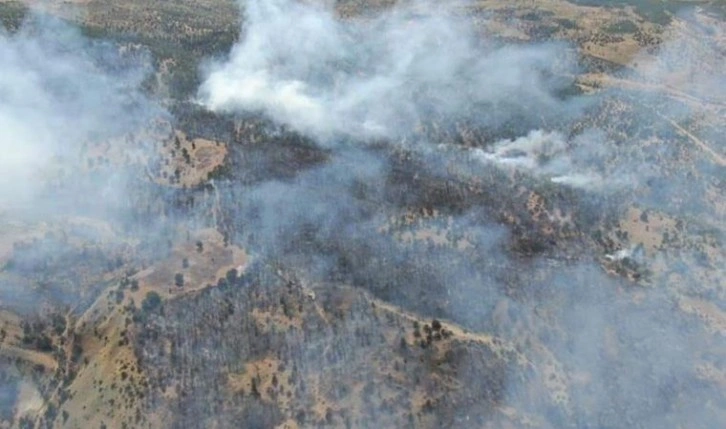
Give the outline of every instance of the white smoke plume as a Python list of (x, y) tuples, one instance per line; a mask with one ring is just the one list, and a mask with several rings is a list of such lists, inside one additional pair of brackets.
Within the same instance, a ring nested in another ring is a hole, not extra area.
[(210, 110), (232, 112), (252, 110), (261, 111), (299, 131), (324, 140), (337, 136), (354, 136), (360, 138), (394, 137), (413, 129), (422, 118), (467, 117), (488, 126), (510, 118), (513, 110), (532, 112), (560, 111), (562, 107), (549, 91), (558, 85), (552, 75), (557, 66), (557, 45), (517, 47), (513, 46), (498, 47), (489, 46), (475, 35), (471, 24), (453, 10), (424, 1), (397, 6), (376, 16), (349, 21), (344, 21), (336, 17), (332, 8), (290, 0), (252, 0), (245, 3), (245, 22), (242, 39), (233, 49), (227, 61), (210, 65), (199, 93), (200, 99)]
[(622, 188), (628, 184), (628, 173), (623, 171), (605, 176), (601, 171), (609, 156), (603, 136), (596, 132), (588, 132), (569, 140), (559, 132), (549, 132), (542, 130), (535, 130), (524, 136), (515, 139), (496, 142), (488, 149), (475, 148), (471, 150), (471, 158), (482, 162), (527, 172), (556, 184), (593, 191)]

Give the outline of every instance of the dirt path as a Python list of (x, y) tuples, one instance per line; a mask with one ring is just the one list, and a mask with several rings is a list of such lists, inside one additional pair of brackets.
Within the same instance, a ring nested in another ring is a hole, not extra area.
[(681, 133), (688, 137), (691, 141), (704, 151), (708, 153), (721, 167), (726, 166), (726, 158), (719, 154), (704, 142), (700, 139), (681, 126), (673, 120), (663, 115), (658, 112), (656, 112), (659, 116), (669, 123)]
[[(636, 90), (663, 93), (673, 98), (689, 104), (694, 104), (701, 108), (711, 108), (715, 110), (726, 109), (726, 103), (720, 100), (714, 99), (702, 99), (696, 96), (666, 85), (654, 84), (645, 82), (641, 82), (604, 75), (586, 75), (581, 77), (582, 81), (585, 85), (596, 83), (602, 86), (615, 87), (630, 90)], [(657, 111), (655, 113), (661, 118), (673, 126), (678, 132), (687, 137), (698, 147), (712, 157), (717, 164), (721, 166), (726, 166), (726, 157), (718, 153), (705, 142), (684, 128), (672, 119)]]
[(25, 349), (9, 345), (2, 345), (0, 348), (0, 355), (12, 358), (18, 358), (24, 361), (45, 366), (43, 367), (53, 373), (57, 369), (58, 363), (50, 355), (39, 352)]
[(643, 82), (628, 79), (618, 78), (603, 74), (591, 74), (578, 75), (581, 82), (586, 85), (596, 84), (602, 86), (620, 88), (628, 90), (637, 90), (651, 92), (662, 93), (686, 103), (696, 104), (700, 107), (710, 107), (720, 109), (726, 109), (726, 102), (715, 98), (711, 99), (709, 98), (705, 99), (681, 90), (672, 86), (655, 83)]

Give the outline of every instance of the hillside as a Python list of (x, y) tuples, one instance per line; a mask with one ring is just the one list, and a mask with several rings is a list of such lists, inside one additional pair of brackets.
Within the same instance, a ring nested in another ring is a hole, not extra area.
[(726, 11), (718, 1), (489, 0), (408, 4), (391, 1), (342, 0), (335, 2), (247, 1), (242, 9), (229, 1), (0, 1), (0, 102), (4, 178), (0, 190), (0, 428), (46, 427), (441, 428), (715, 428), (726, 418), (726, 299), (724, 235), (726, 214), (726, 91)]

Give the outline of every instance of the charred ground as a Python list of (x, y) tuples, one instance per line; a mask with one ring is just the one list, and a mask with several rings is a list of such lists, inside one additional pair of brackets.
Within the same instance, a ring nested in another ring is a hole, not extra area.
[[(187, 100), (199, 84), (198, 66), (204, 57), (224, 56), (238, 36), (239, 15), (233, 3), (113, 3), (91, 0), (80, 16), (60, 6), (49, 11), (79, 23), (91, 37), (111, 37), (122, 45), (142, 45), (152, 53), (155, 74), (144, 83), (169, 108), (150, 160), (123, 158), (101, 145), (85, 175), (111, 164), (131, 171), (133, 193), (118, 216), (82, 217), (83, 208), (61, 220), (4, 222), (0, 250), (0, 414), (2, 427), (548, 427), (716, 427), (724, 419), (726, 364), (723, 268), (723, 165), (696, 143), (711, 144), (724, 127), (709, 114), (677, 122), (665, 113), (697, 101), (723, 113), (723, 104), (633, 81), (635, 52), (657, 49), (676, 15), (644, 1), (628, 7), (603, 8), (588, 2), (544, 1), (535, 5), (486, 0), (467, 10), (474, 18), (487, 16), (482, 32), (502, 44), (558, 39), (572, 41), (580, 70), (558, 87), (563, 100), (599, 94), (574, 116), (521, 115), (492, 127), (431, 117), (399, 142), (351, 139), (332, 149), (260, 114), (215, 114)], [(597, 170), (604, 177), (617, 177), (621, 164), (654, 166), (638, 186), (594, 194), (515, 169), (482, 167), (469, 153), (538, 128), (552, 128), (571, 138), (598, 127), (609, 155)], [(25, 8), (16, 2), (0, 2), (4, 25), (14, 32)], [(347, 18), (388, 5), (341, 1), (338, 14)], [(419, 151), (410, 141), (436, 142), (438, 150)], [(143, 136), (130, 137), (130, 146), (146, 144)], [(616, 252), (636, 248), (621, 259)]]

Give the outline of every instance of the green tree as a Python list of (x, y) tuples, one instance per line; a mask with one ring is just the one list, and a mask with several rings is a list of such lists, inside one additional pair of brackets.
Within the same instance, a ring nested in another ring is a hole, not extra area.
[(142, 303), (142, 310), (145, 312), (149, 312), (154, 310), (160, 307), (162, 301), (160, 295), (153, 291), (149, 291), (146, 295)]

